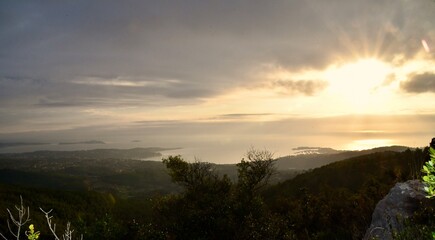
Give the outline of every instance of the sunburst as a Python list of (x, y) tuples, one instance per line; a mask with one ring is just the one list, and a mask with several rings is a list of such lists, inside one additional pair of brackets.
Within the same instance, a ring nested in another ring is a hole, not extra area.
[(353, 106), (363, 111), (367, 108), (374, 107), (372, 103), (375, 101), (384, 101), (386, 96), (379, 89), (393, 70), (392, 66), (376, 58), (364, 58), (366, 59), (361, 59), (345, 64), (331, 67), (324, 72), (324, 78), (327, 79), (330, 84), (329, 91), (336, 97), (342, 101), (344, 101), (351, 107)]

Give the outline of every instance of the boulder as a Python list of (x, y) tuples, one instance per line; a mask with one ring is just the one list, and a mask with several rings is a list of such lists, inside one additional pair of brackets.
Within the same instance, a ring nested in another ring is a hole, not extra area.
[(418, 180), (410, 180), (403, 183), (397, 183), (383, 199), (377, 204), (372, 216), (372, 222), (363, 239), (366, 240), (372, 239), (387, 240), (393, 240), (393, 232), (400, 232), (403, 228), (403, 220), (412, 216), (417, 209), (421, 201), (425, 198), (426, 194), (424, 190), (424, 184)]

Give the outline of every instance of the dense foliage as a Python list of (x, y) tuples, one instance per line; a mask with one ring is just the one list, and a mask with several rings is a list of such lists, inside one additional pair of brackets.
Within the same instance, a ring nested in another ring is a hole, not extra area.
[(247, 156), (247, 160), (243, 160), (237, 165), (238, 171), (237, 183), (232, 181), (225, 175), (222, 176), (216, 173), (211, 164), (199, 162), (188, 163), (179, 156), (171, 157), (163, 160), (173, 181), (181, 185), (185, 188), (182, 193), (161, 198), (155, 209), (153, 221), (150, 227), (150, 238), (155, 239), (285, 239), (285, 233), (279, 232), (279, 226), (268, 210), (262, 199), (260, 192), (274, 172), (272, 154), (266, 151), (250, 150)]
[[(179, 156), (167, 157), (163, 162), (170, 179), (178, 185), (164, 185), (176, 190), (169, 194), (164, 191), (127, 194), (123, 191), (98, 191), (81, 186), (83, 179), (87, 180), (92, 177), (91, 173), (105, 182), (113, 181), (113, 186), (137, 186), (152, 178), (152, 169), (143, 168), (139, 163), (112, 161), (123, 170), (119, 173), (110, 168), (107, 172), (98, 168), (98, 161), (91, 161), (93, 169), (79, 169), (75, 162), (69, 169), (56, 165), (58, 175), (47, 174), (51, 171), (29, 171), (6, 169), (1, 170), (11, 178), (21, 176), (22, 182), (8, 182), (6, 177), (0, 178), (0, 226), (0, 232), (8, 233), (6, 223), (7, 215), (6, 208), (13, 209), (22, 195), (26, 206), (30, 207), (32, 223), (40, 234), (40, 239), (46, 239), (49, 232), (39, 206), (46, 210), (53, 209), (53, 218), (59, 229), (64, 229), (67, 221), (71, 221), (72, 227), (86, 239), (361, 239), (371, 219), (371, 215), (376, 204), (396, 182), (420, 177), (419, 173), (428, 154), (427, 150), (416, 149), (403, 152), (389, 152), (375, 153), (333, 163), (299, 175), (293, 179), (272, 185), (267, 184), (274, 176), (274, 161), (270, 152), (253, 150), (236, 167), (235, 175), (230, 177), (220, 172), (219, 166), (202, 162), (188, 163)], [(433, 209), (429, 202), (421, 207), (420, 214), (415, 219), (411, 219), (412, 225), (421, 226), (432, 221), (430, 213)], [(402, 236), (424, 231), (422, 228), (411, 228), (402, 234), (398, 234), (398, 239), (408, 239)], [(66, 174), (74, 170), (82, 174), (84, 178)], [(59, 190), (66, 182), (68, 186), (74, 186), (67, 191)], [(161, 167), (155, 167), (156, 171), (165, 171)], [(33, 179), (36, 184), (27, 186)], [(132, 165), (132, 169), (124, 164)], [(108, 168), (105, 164), (100, 168)]]
[(395, 183), (414, 178), (416, 174), (411, 166), (416, 165), (422, 166), (426, 153), (419, 149), (414, 151), (408, 150), (401, 153), (391, 152), (375, 153), (330, 164), (271, 187), (264, 193), (266, 200), (272, 211), (287, 221), (287, 226), (291, 226), (299, 239), (362, 239), (371, 221), (371, 215), (378, 201), (384, 197)]
[(425, 188), (429, 198), (431, 198), (435, 197), (435, 149), (431, 146), (429, 149), (430, 159), (425, 164), (422, 171), (427, 175), (423, 176), (423, 180), (426, 184), (427, 185)]

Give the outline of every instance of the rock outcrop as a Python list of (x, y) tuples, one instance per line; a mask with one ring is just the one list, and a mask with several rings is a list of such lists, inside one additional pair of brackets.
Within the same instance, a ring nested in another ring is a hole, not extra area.
[(423, 183), (418, 180), (411, 180), (404, 183), (397, 183), (383, 199), (379, 201), (373, 213), (371, 224), (365, 235), (364, 240), (374, 239), (385, 240), (389, 240), (393, 239), (393, 232), (399, 232), (403, 227), (403, 220), (412, 216), (422, 199), (424, 199), (426, 194), (425, 192)]

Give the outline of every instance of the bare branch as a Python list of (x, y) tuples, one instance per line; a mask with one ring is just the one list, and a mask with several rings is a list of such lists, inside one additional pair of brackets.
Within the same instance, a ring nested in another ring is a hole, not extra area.
[[(9, 218), (7, 221), (8, 228), (11, 234), (15, 237), (17, 236), (14, 234), (12, 229), (10, 225)], [(9, 212), (10, 215), (9, 209), (6, 210)]]
[(74, 231), (75, 230), (70, 230), (70, 221), (69, 223), (68, 221), (67, 226), (63, 235), (63, 240), (70, 240), (72, 239), (72, 235)]
[[(18, 216), (16, 218), (8, 208), (7, 210), (9, 217), (7, 221), (7, 225), (10, 232), (15, 239), (19, 240), (20, 238), (22, 227), (30, 221), (30, 216), (29, 207), (25, 208), (23, 204), (23, 200), (20, 195), (20, 205), (15, 207), (16, 211), (18, 212)], [(61, 240), (56, 233), (56, 224), (52, 222), (52, 216), (50, 216), (52, 209), (49, 211), (44, 211), (41, 207), (40, 210), (44, 213), (50, 230), (56, 240)], [(62, 236), (62, 240), (68, 240), (72, 240), (74, 231), (71, 227), (70, 223), (68, 221), (65, 231)], [(1, 232), (0, 234), (1, 239), (8, 240)], [(13, 225), (15, 225), (17, 229), (13, 232)], [(81, 235), (80, 239), (83, 240), (83, 235)]]
[[(16, 211), (17, 209), (18, 214), (18, 218), (16, 219), (13, 215), (9, 209), (7, 209), (8, 215), (9, 213), (9, 218), (7, 221), (8, 228), (11, 234), (18, 240), (19, 240), (22, 226), (23, 226), (28, 223), (31, 219), (30, 218), (30, 214), (28, 206), (26, 210), (25, 206), (24, 208), (22, 196), (20, 196), (20, 206), (15, 206)], [(11, 223), (10, 225), (9, 219), (11, 220), (13, 224), (17, 227), (16, 233), (12, 230)], [(2, 234), (1, 237), (5, 238)]]
[[(44, 211), (41, 207), (40, 209), (44, 214), (46, 218), (49, 228), (55, 238), (55, 240), (60, 240), (56, 233), (56, 224), (54, 223), (52, 223), (52, 216), (50, 216), (52, 209), (48, 211)], [(63, 240), (72, 240), (74, 231), (75, 230), (71, 229), (71, 225), (69, 221), (63, 234), (61, 235), (62, 239)], [(83, 240), (83, 236), (82, 234), (80, 239)]]
[(4, 235), (0, 233), (0, 235), (4, 240), (8, 240)]
[(52, 209), (48, 211), (44, 211), (41, 207), (40, 209), (44, 214), (46, 218), (48, 226), (49, 226), (49, 228), (56, 240), (60, 240), (55, 231), (56, 229), (56, 224), (52, 224), (52, 216), (48, 215), (52, 212), (53, 209)]

